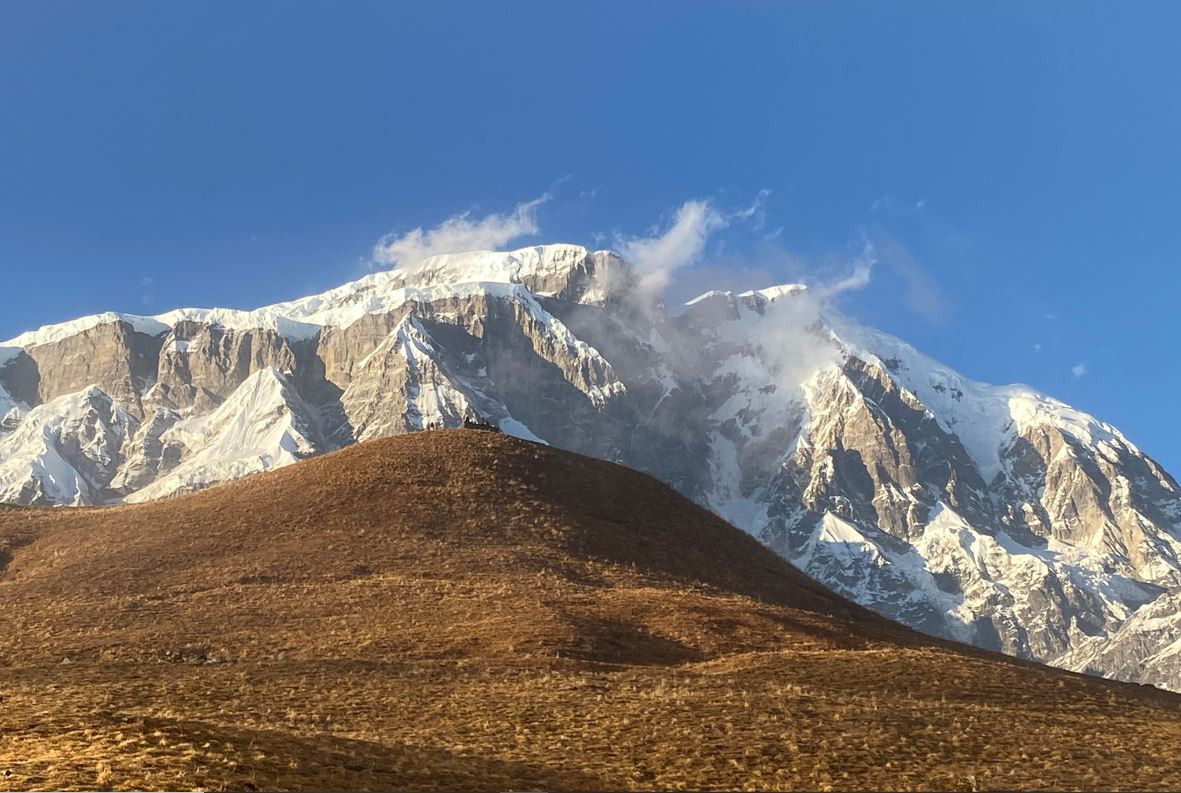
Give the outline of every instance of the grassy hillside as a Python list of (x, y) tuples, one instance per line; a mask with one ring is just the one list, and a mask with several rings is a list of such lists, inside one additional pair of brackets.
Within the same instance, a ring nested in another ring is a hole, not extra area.
[(103, 509), (1, 509), (0, 520), (0, 788), (611, 789), (869, 788), (874, 789), (1175, 788), (1181, 778), (1181, 696), (1074, 675), (940, 642), (887, 622), (831, 594), (751, 539), (657, 482), (628, 469), (492, 433), (439, 430), (372, 442), (172, 501)]

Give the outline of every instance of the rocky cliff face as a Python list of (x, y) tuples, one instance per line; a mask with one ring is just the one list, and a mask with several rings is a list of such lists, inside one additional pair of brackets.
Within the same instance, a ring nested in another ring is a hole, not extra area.
[(77, 392), (89, 386), (96, 386), (136, 414), (142, 413), (140, 398), (146, 387), (154, 381), (162, 341), (160, 337), (137, 332), (133, 325), (117, 318), (52, 342), (24, 347), (5, 366), (5, 386), (10, 395), (30, 406), (51, 401), (61, 396)]
[(159, 498), (282, 465), (359, 440), (460, 422), (471, 413), (508, 432), (627, 464), (658, 476), (754, 535), (818, 579), (888, 616), (930, 632), (1079, 670), (1181, 688), (1181, 490), (1170, 476), (1112, 427), (1026, 387), (976, 384), (884, 334), (856, 325), (816, 302), (802, 286), (783, 286), (741, 294), (709, 293), (674, 314), (636, 299), (631, 272), (616, 255), (570, 246), (545, 246), (518, 251), (436, 257), (411, 270), (380, 273), (316, 296), (251, 311), (181, 309), (158, 317), (107, 314), (40, 329), (0, 345), (0, 500), (17, 503), (93, 504)]

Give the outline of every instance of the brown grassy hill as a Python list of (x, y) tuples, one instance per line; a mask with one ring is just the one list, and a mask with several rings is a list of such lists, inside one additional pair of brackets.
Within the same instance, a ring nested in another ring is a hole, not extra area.
[(839, 599), (743, 534), (647, 477), (617, 466), (490, 433), (440, 430), (367, 443), (292, 467), (170, 501), (105, 509), (0, 509), (0, 788), (571, 789), (738, 788), (1175, 788), (1181, 785), (1181, 697), (1051, 670), (927, 639)]

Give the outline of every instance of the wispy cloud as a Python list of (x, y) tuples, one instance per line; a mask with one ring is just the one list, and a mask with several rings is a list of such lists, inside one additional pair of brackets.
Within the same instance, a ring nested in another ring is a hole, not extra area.
[(450, 217), (431, 229), (418, 227), (400, 235), (390, 234), (382, 237), (374, 247), (371, 258), (375, 265), (412, 268), (430, 256), (468, 251), (500, 249), (519, 238), (538, 234), (540, 230), (537, 219), (538, 209), (553, 197), (548, 191), (537, 198), (517, 204), (513, 211), (507, 214), (493, 213), (477, 218), (469, 211)]
[[(765, 204), (771, 190), (762, 189), (750, 205), (736, 210), (726, 211), (718, 209), (710, 199), (692, 199), (684, 202), (673, 214), (670, 222), (665, 228), (656, 227), (645, 237), (629, 237), (617, 234), (615, 243), (618, 250), (631, 264), (639, 279), (638, 285), (641, 292), (648, 295), (659, 294), (667, 287), (674, 273), (698, 263), (703, 257), (708, 241), (713, 234), (737, 222), (749, 224), (754, 231), (765, 229)], [(724, 241), (719, 241), (713, 256), (720, 256), (724, 250)]]
[(762, 232), (766, 225), (765, 211), (767, 198), (772, 194), (770, 189), (765, 188), (759, 191), (751, 205), (747, 208), (738, 210), (732, 213), (731, 218), (738, 220), (750, 220), (752, 230), (756, 232)]
[(874, 199), (868, 207), (869, 213), (885, 213), (893, 215), (899, 215), (908, 213), (912, 211), (920, 212), (928, 206), (928, 198), (921, 197), (913, 201), (905, 198), (897, 198), (888, 194)]
[(904, 303), (915, 314), (933, 324), (944, 324), (951, 318), (951, 309), (950, 302), (917, 257), (905, 246), (892, 237), (879, 234), (874, 236), (876, 249), (883, 263), (889, 267), (905, 283)]
[(1087, 374), (1087, 365), (1085, 361), (1083, 361), (1071, 367), (1071, 374), (1076, 379), (1080, 379)]
[(860, 255), (854, 260), (851, 272), (833, 281), (819, 283), (811, 287), (811, 293), (824, 302), (830, 301), (842, 294), (862, 289), (870, 283), (873, 269), (878, 260), (875, 247), (871, 242), (866, 242)]
[(137, 286), (141, 303), (145, 305), (151, 305), (155, 300), (156, 296), (153, 289), (156, 280), (150, 276), (143, 276), (140, 280)]
[(634, 238), (619, 237), (616, 244), (623, 257), (630, 261), (638, 277), (641, 291), (651, 294), (661, 292), (667, 285), (673, 273), (699, 260), (711, 234), (726, 227), (729, 222), (728, 218), (716, 209), (709, 200), (694, 199), (684, 202), (674, 213), (671, 224), (662, 231), (654, 230), (650, 236)]

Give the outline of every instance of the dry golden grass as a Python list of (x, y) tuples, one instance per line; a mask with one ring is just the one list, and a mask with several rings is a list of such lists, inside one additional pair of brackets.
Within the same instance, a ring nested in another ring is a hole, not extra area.
[(293, 467), (171, 501), (118, 508), (67, 510), (0, 509), (0, 788), (273, 789), (1175, 789), (1181, 786), (1181, 697), (1065, 673), (921, 637), (833, 596), (744, 535), (649, 478), (619, 467), (485, 432), (438, 431), (367, 443)]

